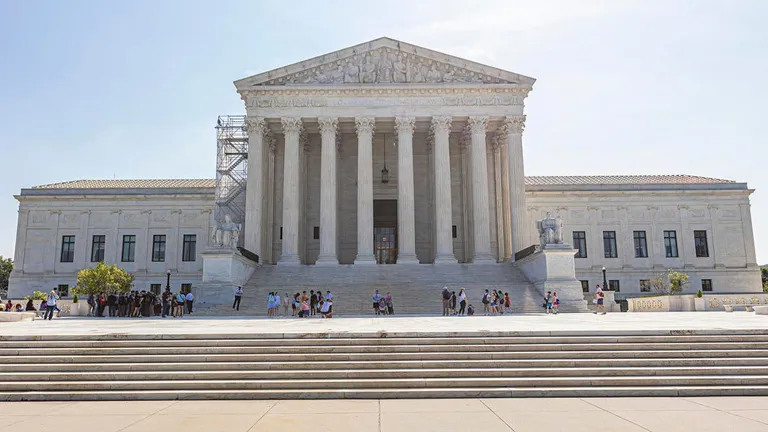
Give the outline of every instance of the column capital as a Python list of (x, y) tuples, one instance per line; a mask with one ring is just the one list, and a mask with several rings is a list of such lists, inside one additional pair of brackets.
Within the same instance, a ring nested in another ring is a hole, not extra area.
[(491, 146), (494, 153), (499, 153), (507, 145), (507, 141), (506, 136), (500, 133), (497, 133), (493, 135), (491, 142)]
[(356, 130), (358, 134), (365, 133), (373, 133), (375, 125), (375, 118), (371, 116), (364, 117), (356, 117), (355, 120)]
[(319, 117), (318, 122), (321, 133), (325, 133), (330, 132), (336, 133), (338, 125), (338, 118), (334, 117)]
[(522, 134), (524, 130), (526, 118), (525, 114), (518, 116), (505, 116), (502, 127), (504, 134)]
[(412, 134), (414, 130), (415, 124), (415, 117), (409, 116), (401, 116), (395, 118), (395, 130), (399, 133), (407, 133)]
[(266, 130), (266, 120), (262, 117), (252, 117), (248, 116), (245, 120), (246, 129), (250, 136), (251, 135), (264, 134)]
[(450, 132), (452, 124), (452, 116), (433, 116), (431, 122), (431, 131), (436, 134), (441, 132), (443, 133)]
[(472, 134), (479, 133), (485, 133), (488, 120), (488, 116), (470, 116), (468, 122)]
[(284, 133), (299, 133), (303, 130), (302, 119), (295, 117), (289, 117), (285, 118), (281, 118), (281, 122)]

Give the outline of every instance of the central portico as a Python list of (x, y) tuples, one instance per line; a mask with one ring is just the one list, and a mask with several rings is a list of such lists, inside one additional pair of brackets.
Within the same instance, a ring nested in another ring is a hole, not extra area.
[(524, 127), (523, 101), (534, 83), (534, 79), (386, 38), (372, 41), (235, 82), (247, 109), (248, 155), (244, 247), (260, 256), (264, 263), (283, 265), (315, 264), (320, 265), (395, 263), (402, 265), (425, 263), (506, 263), (515, 252), (534, 242), (527, 228), (521, 134)]

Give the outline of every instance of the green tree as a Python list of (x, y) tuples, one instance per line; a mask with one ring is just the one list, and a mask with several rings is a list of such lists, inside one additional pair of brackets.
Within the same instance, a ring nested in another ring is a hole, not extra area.
[(761, 273), (763, 290), (764, 292), (768, 292), (768, 266), (763, 266), (765, 267), (761, 267)]
[(11, 271), (13, 270), (13, 260), (9, 258), (4, 258), (0, 255), (0, 293), (7, 293)]
[(688, 284), (689, 276), (685, 273), (674, 271), (670, 269), (668, 271), (667, 278), (669, 282), (669, 288), (670, 294), (673, 294), (682, 292), (684, 287)]
[(131, 274), (120, 268), (115, 265), (106, 265), (103, 261), (96, 266), (80, 270), (78, 274), (76, 286), (72, 290), (73, 294), (88, 296), (87, 295), (103, 293), (108, 294), (115, 293), (113, 294), (127, 293), (131, 290), (135, 277)]

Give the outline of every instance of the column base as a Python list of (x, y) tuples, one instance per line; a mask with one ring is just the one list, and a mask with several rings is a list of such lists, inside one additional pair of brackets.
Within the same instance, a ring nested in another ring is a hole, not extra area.
[(335, 266), (339, 265), (338, 257), (334, 256), (320, 256), (315, 263), (316, 266)]
[(361, 264), (362, 265), (374, 265), (376, 264), (376, 260), (373, 254), (365, 254), (367, 255), (358, 254), (354, 262), (355, 265)]
[(444, 255), (437, 255), (434, 260), (433, 264), (457, 264), (458, 262), (454, 255), (442, 254)]
[(497, 262), (495, 258), (489, 253), (477, 253), (473, 258), (472, 264), (496, 264)]
[(280, 259), (277, 264), (280, 265), (289, 265), (296, 266), (301, 265), (301, 261), (297, 255), (283, 255)]
[(406, 265), (413, 264), (419, 264), (419, 260), (415, 254), (398, 254), (397, 260), (396, 264), (402, 264)]

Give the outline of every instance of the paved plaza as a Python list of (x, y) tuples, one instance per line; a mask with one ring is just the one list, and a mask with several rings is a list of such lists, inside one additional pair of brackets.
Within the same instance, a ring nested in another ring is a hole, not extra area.
[(442, 432), (475, 430), (484, 432), (505, 431), (527, 432), (566, 431), (618, 431), (625, 432), (642, 431), (665, 432), (679, 431), (716, 432), (735, 430), (741, 432), (768, 431), (768, 397), (705, 397), (701, 398), (613, 398), (392, 400), (188, 401), (92, 402), (55, 403), (43, 402), (0, 402), (3, 419), (0, 431), (54, 430), (58, 432), (170, 432), (181, 431), (185, 432), (330, 431), (437, 431)]
[(257, 334), (261, 337), (295, 337), (304, 334), (342, 334), (350, 336), (395, 335), (404, 334), (415, 336), (419, 334), (440, 335), (459, 335), (486, 331), (548, 335), (604, 334), (665, 333), (675, 331), (690, 331), (704, 334), (710, 331), (731, 331), (768, 330), (768, 317), (748, 312), (710, 312), (702, 313), (680, 312), (610, 313), (606, 315), (582, 314), (545, 315), (541, 314), (460, 317), (416, 316), (345, 317), (329, 319), (312, 318), (220, 317), (201, 317), (187, 316), (181, 319), (165, 318), (62, 318), (51, 321), (37, 320), (30, 322), (0, 323), (0, 338), (16, 336), (84, 336), (110, 334), (177, 335)]

